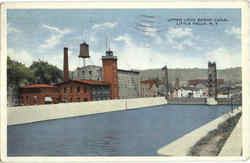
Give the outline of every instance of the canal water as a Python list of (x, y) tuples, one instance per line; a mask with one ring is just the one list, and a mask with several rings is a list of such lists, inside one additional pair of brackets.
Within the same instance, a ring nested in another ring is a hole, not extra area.
[(7, 139), (8, 137), (8, 147), (7, 145), (8, 156), (155, 156), (158, 149), (163, 146), (170, 143), (180, 137), (205, 124), (231, 110), (231, 107), (226, 105), (211, 106), (203, 105), (162, 105), (160, 106), (124, 111), (111, 112), (86, 116), (46, 121), (20, 125), (8, 126)]

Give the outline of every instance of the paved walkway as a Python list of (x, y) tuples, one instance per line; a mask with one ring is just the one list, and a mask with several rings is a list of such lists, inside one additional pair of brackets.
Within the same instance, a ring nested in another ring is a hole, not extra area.
[(241, 117), (238, 123), (232, 132), (230, 136), (225, 143), (225, 144), (222, 149), (220, 153), (219, 152), (219, 156), (239, 156), (241, 155), (242, 145), (242, 119)]

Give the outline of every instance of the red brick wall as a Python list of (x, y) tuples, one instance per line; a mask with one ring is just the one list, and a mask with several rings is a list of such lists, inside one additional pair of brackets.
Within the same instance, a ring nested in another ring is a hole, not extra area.
[(113, 59), (104, 59), (103, 62), (103, 77), (104, 81), (110, 83), (111, 85), (111, 99), (119, 99), (119, 92), (118, 77), (117, 64), (117, 60)]
[[(20, 103), (26, 105), (44, 104), (45, 104), (45, 97), (49, 96), (50, 97), (54, 100), (53, 101), (52, 103), (58, 103), (59, 95), (58, 89), (56, 88), (25, 88), (27, 89), (23, 88), (21, 90), (20, 99)], [(37, 96), (37, 100), (35, 100), (35, 96)]]
[[(85, 84), (83, 84), (72, 82), (67, 82), (69, 83), (64, 83), (58, 86), (59, 90), (60, 98), (61, 103), (65, 98), (67, 101), (68, 102), (79, 102), (79, 98), (80, 100), (80, 102), (85, 101), (86, 98), (88, 101), (92, 101), (92, 91), (90, 86)], [(80, 92), (77, 91), (78, 87), (80, 87)], [(66, 88), (66, 93), (64, 93), (64, 88)], [(71, 91), (72, 88), (72, 93)], [(86, 93), (85, 91), (86, 88)]]

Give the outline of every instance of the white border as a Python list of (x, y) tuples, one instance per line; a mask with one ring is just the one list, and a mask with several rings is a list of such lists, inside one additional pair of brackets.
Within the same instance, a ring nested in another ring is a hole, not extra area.
[[(249, 135), (248, 131), (249, 117), (249, 111), (247, 108), (248, 104), (247, 99), (248, 86), (247, 71), (248, 59), (247, 39), (248, 33), (247, 29), (248, 14), (247, 16), (248, 8), (248, 3), (246, 0), (234, 1), (229, 1), (221, 0), (219, 1), (196, 1), (198, 2), (191, 1), (179, 2), (179, 3), (171, 1), (165, 2), (161, 1), (155, 2), (147, 2), (143, 1), (131, 2), (126, 2), (122, 1), (118, 2), (70, 2), (72, 3), (64, 2), (40, 2), (36, 3), (32, 2), (28, 2), (24, 3), (20, 2), (15, 2), (3, 3), (1, 6), (1, 52), (0, 59), (1, 63), (0, 72), (0, 93), (0, 105), (1, 109), (0, 116), (1, 128), (0, 133), (1, 157), (2, 161), (19, 162), (57, 162), (121, 162), (135, 161), (138, 162), (151, 162), (180, 161), (208, 161), (206, 160), (215, 161), (235, 161), (246, 160), (249, 156)], [(166, 157), (162, 156), (148, 157), (7, 157), (7, 96), (7, 81), (6, 74), (7, 66), (6, 68), (7, 57), (6, 53), (7, 47), (7, 24), (6, 9), (20, 9), (18, 8), (34, 9), (38, 8), (43, 9), (68, 9), (91, 8), (162, 8), (241, 8), (242, 14), (242, 55), (242, 74), (243, 100), (243, 108), (242, 106), (243, 118), (243, 156), (241, 157)]]

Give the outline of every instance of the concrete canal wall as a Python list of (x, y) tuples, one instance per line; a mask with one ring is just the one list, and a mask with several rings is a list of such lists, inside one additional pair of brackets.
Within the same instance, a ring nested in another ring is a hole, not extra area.
[(174, 99), (169, 99), (168, 102), (168, 104), (207, 104), (206, 98), (172, 98)]
[(116, 100), (96, 101), (91, 102), (69, 103), (65, 103), (45, 105), (34, 105), (30, 106), (12, 107), (8, 107), (8, 125), (12, 125), (28, 123), (41, 121), (72, 117), (87, 115), (108, 112), (125, 110), (158, 105), (167, 104), (165, 97), (151, 97), (147, 98), (125, 99), (120, 100)]
[[(168, 104), (207, 104), (207, 98), (190, 98), (184, 97), (182, 98), (176, 98), (168, 99)], [(232, 104), (237, 105), (241, 105), (241, 100), (232, 100), (229, 98), (217, 98), (216, 101), (217, 101), (219, 105), (229, 105), (227, 104), (231, 105)]]
[[(217, 128), (219, 124), (224, 122), (225, 121), (230, 117), (229, 113), (227, 113), (223, 115), (214, 120), (187, 134), (174, 141), (173, 142), (162, 147), (157, 151), (157, 154), (163, 156), (188, 156), (188, 154), (191, 148), (192, 147), (203, 137), (205, 136), (211, 131)], [(240, 107), (232, 113), (230, 113), (231, 115), (232, 117), (241, 111), (241, 107)]]
[(226, 141), (224, 145), (219, 154), (219, 156), (241, 156), (242, 154), (242, 148), (243, 150), (242, 143), (242, 118), (240, 118), (240, 119), (236, 126), (233, 130), (230, 136), (229, 137)]

